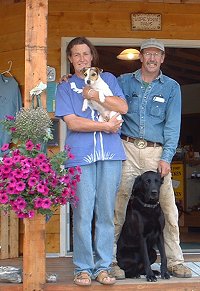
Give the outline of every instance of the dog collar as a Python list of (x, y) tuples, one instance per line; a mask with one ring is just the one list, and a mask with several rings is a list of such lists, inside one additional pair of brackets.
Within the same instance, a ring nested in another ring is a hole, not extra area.
[(155, 204), (148, 204), (141, 201), (139, 197), (135, 196), (137, 197), (133, 197), (136, 198), (141, 205), (146, 208), (155, 208), (159, 205), (159, 201)]

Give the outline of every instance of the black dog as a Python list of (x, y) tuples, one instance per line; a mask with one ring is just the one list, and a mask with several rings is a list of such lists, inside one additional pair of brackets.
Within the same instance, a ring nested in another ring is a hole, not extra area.
[(167, 261), (164, 246), (163, 232), (164, 224), (164, 216), (159, 203), (159, 195), (161, 184), (163, 183), (163, 179), (160, 174), (152, 171), (148, 171), (137, 177), (134, 184), (131, 197), (127, 207), (126, 218), (117, 245), (117, 258), (119, 266), (125, 271), (125, 275), (129, 278), (139, 278), (141, 274), (146, 275), (147, 281), (153, 282), (157, 281), (156, 275), (160, 273), (151, 269), (151, 265), (156, 261), (157, 257), (156, 251), (153, 247), (157, 246), (161, 257), (161, 265), (160, 270), (162, 279), (169, 279), (170, 276), (167, 270)]

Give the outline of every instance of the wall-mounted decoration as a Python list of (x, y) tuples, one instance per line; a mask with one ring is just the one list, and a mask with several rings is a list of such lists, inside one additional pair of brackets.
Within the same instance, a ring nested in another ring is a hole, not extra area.
[(161, 14), (151, 13), (132, 13), (131, 16), (131, 29), (135, 31), (139, 31), (144, 30), (142, 31), (149, 30), (161, 30)]
[(54, 67), (48, 66), (47, 67), (47, 81), (50, 82), (55, 81), (56, 77), (56, 71)]
[(48, 141), (48, 144), (46, 145), (51, 146), (58, 146), (59, 144), (59, 119), (57, 118), (53, 118), (52, 120), (53, 126), (52, 124), (52, 129), (53, 139)]
[(47, 82), (47, 111), (50, 112), (54, 112), (55, 110), (55, 97), (57, 85), (57, 83), (53, 81), (49, 82)]

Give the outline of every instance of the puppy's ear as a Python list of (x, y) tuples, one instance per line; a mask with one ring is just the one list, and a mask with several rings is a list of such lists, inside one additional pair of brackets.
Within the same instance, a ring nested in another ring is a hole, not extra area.
[(97, 68), (98, 72), (101, 73), (103, 72), (103, 69), (99, 68)]
[(87, 69), (88, 68), (83, 68), (79, 71), (82, 72), (84, 74)]

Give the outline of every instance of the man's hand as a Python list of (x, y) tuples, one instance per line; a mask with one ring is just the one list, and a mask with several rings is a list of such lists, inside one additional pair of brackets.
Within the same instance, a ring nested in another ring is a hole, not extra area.
[(61, 83), (65, 81), (66, 82), (68, 82), (68, 79), (72, 77), (72, 74), (66, 74), (68, 75), (63, 75), (59, 80), (58, 82)]
[(160, 160), (158, 164), (158, 171), (160, 172), (161, 176), (162, 177), (166, 176), (171, 170), (170, 164), (165, 161), (161, 160)]

